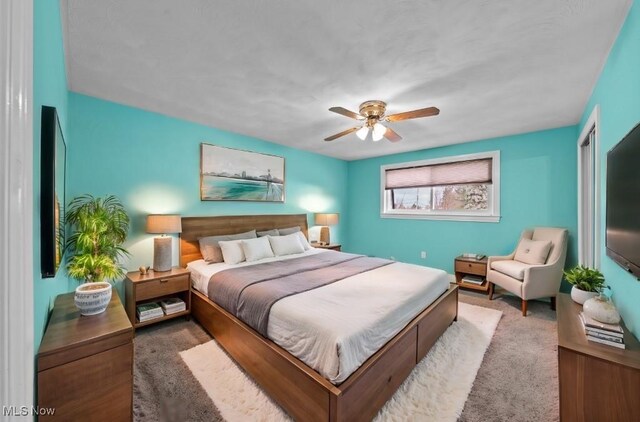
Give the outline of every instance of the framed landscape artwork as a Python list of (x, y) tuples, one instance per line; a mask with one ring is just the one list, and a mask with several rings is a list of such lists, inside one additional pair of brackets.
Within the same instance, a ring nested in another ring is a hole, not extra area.
[(200, 183), (201, 200), (222, 201), (249, 201), (284, 202), (285, 196), (285, 161), (283, 157), (223, 147), (202, 143), (201, 148)]

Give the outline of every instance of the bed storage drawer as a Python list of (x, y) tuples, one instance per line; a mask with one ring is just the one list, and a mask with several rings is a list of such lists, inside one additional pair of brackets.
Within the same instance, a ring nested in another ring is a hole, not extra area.
[(486, 265), (479, 263), (475, 263), (464, 261), (456, 261), (455, 266), (455, 271), (458, 272), (483, 276), (486, 276)]
[(183, 275), (156, 279), (144, 282), (138, 285), (136, 289), (136, 301), (146, 300), (147, 299), (156, 298), (174, 293), (181, 292), (189, 289), (189, 275)]

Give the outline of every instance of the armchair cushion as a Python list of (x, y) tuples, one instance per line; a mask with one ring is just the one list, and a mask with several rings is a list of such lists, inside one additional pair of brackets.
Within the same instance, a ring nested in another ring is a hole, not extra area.
[(512, 260), (505, 260), (492, 262), (491, 267), (490, 268), (501, 273), (509, 276), (520, 281), (524, 280), (525, 271), (532, 266), (518, 261)]
[(536, 265), (537, 264), (545, 264), (552, 245), (551, 241), (547, 240), (533, 240), (525, 238), (521, 238), (521, 239), (516, 250), (514, 259), (523, 263)]

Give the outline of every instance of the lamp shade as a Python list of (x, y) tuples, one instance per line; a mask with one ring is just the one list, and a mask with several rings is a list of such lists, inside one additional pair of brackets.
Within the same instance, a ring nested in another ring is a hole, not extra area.
[(315, 216), (315, 225), (326, 226), (338, 224), (339, 220), (339, 214), (335, 213), (316, 213)]
[(181, 224), (181, 219), (180, 215), (166, 215), (152, 214), (147, 216), (146, 223), (146, 232), (154, 234), (181, 233), (182, 229)]

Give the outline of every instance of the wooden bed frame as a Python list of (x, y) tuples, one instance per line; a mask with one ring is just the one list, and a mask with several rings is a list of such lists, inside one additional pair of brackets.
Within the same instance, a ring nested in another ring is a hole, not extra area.
[[(334, 385), (300, 360), (273, 342), (263, 337), (254, 330), (196, 290), (192, 289), (192, 315), (263, 389), (273, 399), (293, 417), (297, 420), (312, 421), (370, 421), (394, 393), (416, 365), (427, 353), (440, 336), (457, 317), (458, 299), (458, 287), (451, 284), (448, 290), (423, 311), (340, 385)], [(300, 226), (307, 236), (307, 215), (275, 215), (188, 217), (182, 218), (182, 230), (180, 242), (180, 264), (185, 267), (188, 262), (201, 258), (198, 245), (198, 238), (204, 236), (232, 234), (256, 229), (260, 231), (278, 228)]]

